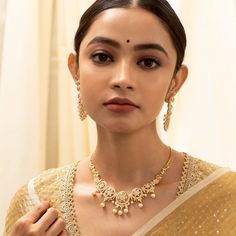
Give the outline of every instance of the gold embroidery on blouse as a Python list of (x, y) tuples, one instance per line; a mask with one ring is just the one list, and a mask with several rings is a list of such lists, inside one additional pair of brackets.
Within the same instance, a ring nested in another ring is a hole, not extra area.
[(184, 190), (186, 183), (188, 170), (189, 164), (189, 156), (185, 153), (184, 153), (185, 155), (184, 162), (183, 164), (181, 178), (179, 184), (177, 193), (177, 197), (181, 195), (184, 191)]
[(66, 225), (66, 229), (70, 236), (80, 236), (81, 234), (79, 228), (79, 227), (76, 216), (74, 203), (73, 198), (73, 190), (75, 175), (77, 167), (78, 162), (73, 164), (65, 174), (63, 177), (60, 188), (60, 192), (61, 202), (60, 210), (63, 218), (65, 221)]
[(211, 163), (193, 157), (186, 154), (185, 153), (185, 158), (182, 170), (182, 174), (178, 188), (177, 194), (177, 198), (178, 197), (183, 193), (193, 186), (199, 182), (204, 179), (220, 167)]

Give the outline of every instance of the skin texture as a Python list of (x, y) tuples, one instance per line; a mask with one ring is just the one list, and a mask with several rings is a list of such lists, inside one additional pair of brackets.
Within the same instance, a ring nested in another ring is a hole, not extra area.
[[(164, 102), (175, 96), (187, 78), (188, 69), (184, 64), (174, 76), (174, 70), (177, 56), (169, 35), (158, 18), (147, 11), (137, 8), (129, 9), (109, 9), (98, 15), (81, 44), (78, 65), (75, 54), (71, 53), (68, 60), (68, 65), (74, 81), (80, 80), (82, 101), (89, 116), (97, 123), (97, 145), (92, 157), (93, 161), (105, 180), (115, 188), (129, 190), (137, 186), (141, 186), (146, 182), (150, 181), (153, 177), (165, 164), (169, 155), (169, 147), (162, 142), (156, 129), (156, 118), (159, 114)], [(152, 207), (153, 202), (144, 204), (150, 205), (151, 212), (147, 210), (143, 217), (137, 212), (136, 216), (127, 220), (127, 225), (124, 221), (118, 230), (117, 219), (109, 221), (109, 231), (114, 235), (128, 235), (155, 213), (171, 202), (175, 196), (176, 187), (180, 177), (183, 159), (183, 155), (173, 150), (174, 161), (163, 181), (159, 191), (164, 200), (156, 203), (156, 208)], [(74, 190), (75, 205), (76, 209), (80, 203), (80, 226), (84, 235), (94, 235), (94, 228), (89, 227), (88, 220), (95, 216), (97, 221), (104, 219), (104, 215), (99, 216), (101, 211), (97, 203), (92, 200), (90, 190), (95, 187), (88, 166), (88, 159), (80, 162), (76, 176)], [(55, 210), (49, 209), (49, 203), (43, 203), (40, 208), (35, 209), (17, 221), (11, 236), (32, 235), (66, 235), (62, 221), (59, 225)], [(114, 97), (127, 98), (137, 105), (137, 108), (129, 112), (122, 113), (112, 112), (103, 104)], [(90, 43), (95, 37), (104, 37), (114, 40), (119, 44), (119, 48), (103, 43)], [(140, 44), (151, 44), (159, 44), (165, 50), (166, 54), (159, 50), (154, 49), (136, 50), (133, 48)], [(81, 186), (85, 187), (84, 195), (83, 200), (79, 195), (81, 191)], [(106, 235), (105, 231), (99, 231), (95, 235)], [(127, 231), (121, 233), (120, 228)], [(108, 219), (113, 219), (108, 214)], [(55, 229), (57, 233), (51, 233)], [(107, 230), (104, 225), (103, 230)]]
[[(140, 8), (122, 9), (108, 9), (100, 14), (96, 19), (81, 44), (78, 65), (74, 54), (70, 54), (68, 62), (69, 68), (75, 81), (79, 79), (81, 86), (81, 98), (87, 112), (92, 119), (96, 122), (98, 134), (97, 146), (92, 158), (98, 169), (102, 172), (104, 179), (109, 180), (116, 186), (126, 186), (143, 183), (144, 179), (149, 179), (165, 164), (170, 150), (160, 139), (156, 129), (156, 118), (160, 112), (164, 102), (169, 100), (171, 96), (175, 96), (187, 78), (187, 66), (182, 66), (175, 76), (174, 72), (177, 56), (169, 35), (159, 19), (154, 15)], [(135, 103), (139, 107), (131, 112), (118, 114), (110, 111), (103, 105), (106, 101), (115, 97), (127, 98)], [(154, 49), (134, 50), (135, 45), (148, 43), (157, 44), (162, 46), (168, 55), (159, 50)], [(103, 37), (115, 40), (119, 45), (118, 49), (105, 43), (90, 43), (95, 37)], [(150, 170), (148, 175), (146, 169)], [(129, 39), (130, 43), (125, 42)]]

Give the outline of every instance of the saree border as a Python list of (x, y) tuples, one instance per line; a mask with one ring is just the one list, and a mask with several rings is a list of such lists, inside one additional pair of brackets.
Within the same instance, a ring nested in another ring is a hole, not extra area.
[(37, 177), (37, 176), (33, 178), (28, 182), (27, 188), (29, 197), (33, 205), (35, 205), (39, 203), (40, 203), (39, 197), (38, 196), (35, 190), (34, 183), (34, 182)]
[(170, 214), (186, 201), (192, 197), (193, 195), (197, 193), (205, 187), (224, 174), (231, 171), (231, 169), (229, 168), (224, 168), (224, 167), (218, 169), (208, 176), (203, 180), (193, 186), (181, 195), (158, 213), (143, 225), (133, 234), (130, 236), (143, 236), (147, 233), (155, 226), (159, 223)]

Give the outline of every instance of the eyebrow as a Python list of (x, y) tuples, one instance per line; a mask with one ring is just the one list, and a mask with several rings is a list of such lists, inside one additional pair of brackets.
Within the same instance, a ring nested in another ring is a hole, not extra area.
[[(87, 46), (87, 47), (93, 44), (99, 43), (106, 44), (113, 47), (117, 49), (120, 49), (121, 47), (120, 43), (112, 39), (104, 37), (98, 36), (100, 37), (96, 37), (89, 42)], [(146, 43), (142, 44), (139, 44), (134, 46), (134, 50), (138, 51), (142, 50), (153, 49), (160, 51), (166, 55), (169, 58), (168, 54), (164, 48), (159, 44), (153, 43)]]

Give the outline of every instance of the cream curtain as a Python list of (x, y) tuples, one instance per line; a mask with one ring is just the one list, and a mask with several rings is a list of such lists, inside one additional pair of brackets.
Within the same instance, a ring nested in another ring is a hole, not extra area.
[[(0, 146), (0, 187), (1, 191), (0, 210), (0, 233), (3, 228), (5, 213), (11, 197), (18, 188), (33, 176), (48, 168), (64, 165), (77, 160), (90, 154), (96, 144), (96, 133), (94, 124), (90, 119), (83, 123), (79, 121), (77, 111), (77, 91), (67, 69), (67, 56), (73, 49), (73, 38), (79, 22), (79, 17), (82, 13), (93, 1), (73, 0), (20, 0), (0, 0)], [(176, 100), (174, 107), (170, 130), (166, 135), (162, 130), (162, 118), (165, 111), (164, 107), (158, 123), (158, 128), (164, 140), (170, 145), (181, 151), (187, 152), (206, 160), (236, 169), (236, 163), (233, 150), (235, 146), (236, 121), (236, 101), (234, 92), (236, 88), (235, 70), (236, 40), (236, 4), (234, 0), (172, 0), (170, 2), (179, 14), (185, 26), (188, 38), (188, 47), (185, 61), (190, 70), (189, 78)]]

